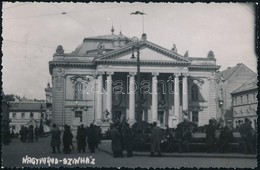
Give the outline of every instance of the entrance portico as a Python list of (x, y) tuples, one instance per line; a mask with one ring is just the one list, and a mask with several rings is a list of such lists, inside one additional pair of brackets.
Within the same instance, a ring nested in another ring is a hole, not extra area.
[[(174, 127), (183, 119), (182, 111), (187, 108), (188, 104), (187, 73), (167, 73), (152, 72), (152, 67), (150, 73), (141, 71), (141, 82), (136, 82), (136, 72), (128, 72), (106, 71), (108, 72), (99, 71), (96, 77), (97, 86), (96, 89), (105, 89), (103, 93), (97, 93), (94, 101), (95, 105), (96, 121), (101, 123), (103, 113), (109, 113), (109, 119), (122, 119), (122, 116), (132, 125), (136, 120), (137, 97), (136, 96), (138, 88), (141, 94), (142, 116), (142, 120), (150, 122), (157, 121), (162, 126)], [(120, 109), (123, 114), (117, 118), (114, 114), (119, 112)]]

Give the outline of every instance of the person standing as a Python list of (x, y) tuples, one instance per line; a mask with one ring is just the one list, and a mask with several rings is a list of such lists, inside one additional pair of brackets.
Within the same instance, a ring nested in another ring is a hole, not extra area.
[(86, 143), (86, 131), (83, 125), (83, 123), (78, 129), (77, 137), (78, 143), (78, 151), (80, 154), (81, 150), (84, 154), (85, 151)]
[(133, 155), (133, 145), (134, 133), (132, 129), (130, 127), (128, 123), (125, 124), (124, 135), (124, 140), (125, 146), (127, 153), (127, 157), (132, 157)]
[(206, 129), (206, 139), (207, 151), (208, 153), (213, 152), (215, 140), (215, 128), (213, 122), (212, 118), (211, 120), (210, 118), (209, 123)]
[(65, 129), (63, 135), (63, 143), (64, 149), (63, 149), (65, 154), (69, 154), (70, 152), (70, 144), (71, 146), (73, 136), (70, 130), (68, 125), (65, 125)]
[(39, 130), (38, 126), (36, 125), (35, 129), (34, 130), (35, 142), (38, 142)]
[(24, 142), (28, 142), (29, 134), (28, 136), (29, 132), (28, 127), (25, 127), (24, 130)]
[(157, 126), (157, 122), (153, 122), (153, 125), (151, 137), (151, 156), (154, 156), (154, 153), (157, 152), (158, 152), (158, 156), (161, 156), (161, 146), (160, 146), (162, 138), (162, 133), (161, 129)]
[(29, 126), (28, 137), (28, 142), (33, 142), (34, 141), (33, 138), (34, 138), (33, 127), (32, 125)]
[(110, 125), (112, 126), (112, 128), (110, 132), (111, 134), (111, 141), (112, 139), (111, 145), (113, 153), (113, 157), (115, 158), (124, 156), (122, 155), (121, 154), (122, 150), (121, 137), (119, 130), (117, 129), (117, 125), (115, 124)]
[[(72, 150), (74, 150), (73, 139), (73, 134), (70, 141), (71, 142), (70, 145), (72, 148)], [(68, 126), (69, 131), (71, 132), (70, 126)]]
[(20, 134), (20, 138), (21, 142), (24, 142), (24, 137), (25, 139), (24, 134), (24, 129), (25, 131), (24, 126), (21, 126), (21, 128), (19, 132)]
[(91, 152), (91, 153), (95, 153), (95, 149), (98, 142), (97, 138), (97, 134), (98, 135), (95, 127), (92, 123), (88, 129), (87, 134), (87, 140), (89, 148)]
[(56, 147), (58, 151), (59, 154), (60, 152), (60, 147), (61, 141), (60, 137), (61, 133), (59, 129), (56, 125), (57, 124), (53, 124), (53, 129), (51, 129), (51, 146), (53, 150), (52, 154), (53, 153), (56, 153)]
[(244, 153), (246, 154), (250, 153), (250, 154), (254, 152), (253, 149), (253, 129), (248, 118), (245, 118), (245, 122), (240, 126), (239, 130), (241, 137), (243, 141), (243, 143)]

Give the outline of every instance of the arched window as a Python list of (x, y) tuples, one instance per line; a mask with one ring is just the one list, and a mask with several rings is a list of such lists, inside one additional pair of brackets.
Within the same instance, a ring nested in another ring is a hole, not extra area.
[(197, 85), (193, 85), (191, 88), (191, 97), (192, 101), (198, 101), (198, 94), (199, 90)]
[(83, 88), (81, 82), (77, 82), (75, 85), (75, 90), (74, 88), (75, 96), (75, 100), (83, 100)]

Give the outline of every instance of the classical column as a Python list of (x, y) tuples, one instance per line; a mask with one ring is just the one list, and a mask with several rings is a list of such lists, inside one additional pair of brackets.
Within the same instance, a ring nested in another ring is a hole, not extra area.
[(179, 85), (179, 78), (180, 74), (174, 74), (174, 115), (176, 116), (177, 120), (177, 124), (179, 123), (180, 119), (180, 110), (179, 112), (180, 104), (180, 100)]
[(129, 76), (129, 80), (130, 78), (129, 83), (129, 120), (130, 124), (134, 124), (132, 123), (135, 122), (135, 73), (130, 73)]
[(157, 121), (158, 121), (158, 101), (157, 86), (157, 76), (160, 74), (156, 73), (152, 73), (152, 122)]
[(96, 105), (95, 112), (95, 118), (97, 122), (98, 123), (102, 122), (103, 101), (102, 97), (103, 87), (103, 75), (100, 71), (96, 76), (97, 76), (95, 87), (95, 107)]
[(107, 72), (106, 87), (106, 108), (108, 112), (109, 113), (110, 113), (109, 117), (111, 120), (112, 116), (112, 74), (114, 73), (110, 72)]
[[(183, 111), (188, 111), (188, 94), (186, 93), (188, 93), (187, 74), (183, 74), (183, 99), (182, 97), (183, 101), (182, 100), (183, 107)], [(187, 113), (188, 115), (188, 112)]]

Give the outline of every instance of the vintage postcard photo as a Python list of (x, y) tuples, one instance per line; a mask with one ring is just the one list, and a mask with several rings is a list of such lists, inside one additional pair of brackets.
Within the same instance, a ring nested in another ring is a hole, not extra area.
[(2, 167), (89, 167), (168, 168), (192, 167), (199, 168), (221, 167), (228, 168), (257, 168), (257, 112), (258, 100), (257, 57), (255, 46), (256, 4), (252, 3), (112, 3), (88, 3), (2, 2), (2, 51), (3, 55), (2, 60)]

